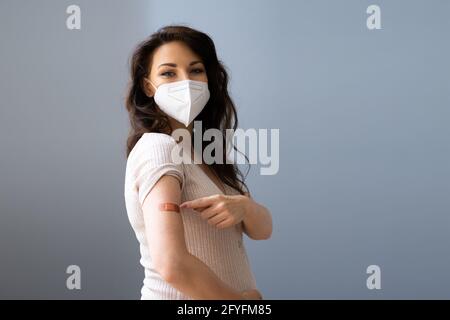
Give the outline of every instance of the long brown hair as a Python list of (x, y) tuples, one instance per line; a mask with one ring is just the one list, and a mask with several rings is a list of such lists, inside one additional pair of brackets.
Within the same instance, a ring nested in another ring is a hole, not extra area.
[[(210, 37), (206, 34), (186, 26), (176, 25), (164, 26), (139, 44), (134, 51), (130, 60), (130, 70), (131, 76), (126, 99), (126, 108), (129, 114), (131, 127), (127, 141), (126, 151), (127, 157), (139, 139), (147, 132), (172, 133), (168, 118), (158, 107), (153, 98), (146, 95), (144, 89), (144, 77), (147, 77), (153, 53), (159, 46), (172, 41), (181, 41), (200, 57), (206, 69), (210, 94), (210, 99), (202, 111), (195, 119), (202, 121), (202, 135), (208, 129), (213, 128), (218, 129), (222, 132), (223, 158), (222, 163), (215, 163), (208, 165), (223, 182), (243, 194), (249, 191), (242, 174), (236, 164), (230, 164), (225, 162), (226, 152), (226, 129), (236, 130), (238, 123), (237, 113), (233, 102), (228, 92), (228, 75), (222, 62), (218, 60), (214, 43)], [(202, 154), (206, 146), (206, 143), (202, 141)], [(234, 149), (238, 151), (234, 145)]]

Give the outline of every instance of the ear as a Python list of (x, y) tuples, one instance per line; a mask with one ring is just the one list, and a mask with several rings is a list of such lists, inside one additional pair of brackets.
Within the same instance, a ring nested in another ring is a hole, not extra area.
[(143, 79), (143, 89), (145, 94), (149, 97), (153, 97), (154, 95), (154, 91), (150, 83), (145, 79)]

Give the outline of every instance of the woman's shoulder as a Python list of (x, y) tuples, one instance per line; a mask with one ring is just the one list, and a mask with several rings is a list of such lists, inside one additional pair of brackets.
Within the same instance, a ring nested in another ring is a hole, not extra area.
[(168, 134), (156, 132), (148, 132), (143, 134), (141, 138), (139, 139), (138, 143), (141, 142), (141, 144), (162, 145), (173, 145), (177, 144), (177, 143), (174, 137)]
[(148, 132), (143, 134), (139, 140), (138, 140), (128, 156), (131, 157), (136, 156), (142, 153), (155, 152), (159, 152), (171, 149), (178, 144), (175, 139), (170, 135), (162, 133), (154, 132)]
[(138, 166), (142, 163), (146, 163), (155, 165), (169, 163), (175, 163), (172, 159), (172, 153), (177, 144), (176, 140), (170, 135), (162, 133), (152, 132), (144, 133), (139, 140), (138, 140), (128, 156), (127, 165), (132, 166)]

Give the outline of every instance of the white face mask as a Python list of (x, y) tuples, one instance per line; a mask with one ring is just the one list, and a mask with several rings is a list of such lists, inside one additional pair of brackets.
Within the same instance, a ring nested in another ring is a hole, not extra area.
[(210, 97), (210, 93), (208, 89), (208, 84), (205, 82), (190, 80), (184, 80), (161, 84), (157, 89), (151, 81), (145, 78), (156, 90), (154, 97), (156, 103), (164, 113), (187, 126), (191, 123), (204, 108)]

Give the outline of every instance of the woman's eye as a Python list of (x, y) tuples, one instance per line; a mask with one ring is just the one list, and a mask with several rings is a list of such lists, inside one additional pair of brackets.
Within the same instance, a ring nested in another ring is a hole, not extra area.
[(174, 72), (168, 71), (161, 73), (162, 76), (173, 76), (174, 74)]
[(195, 69), (193, 69), (192, 72), (195, 73), (202, 73), (203, 71), (203, 69), (197, 68)]

